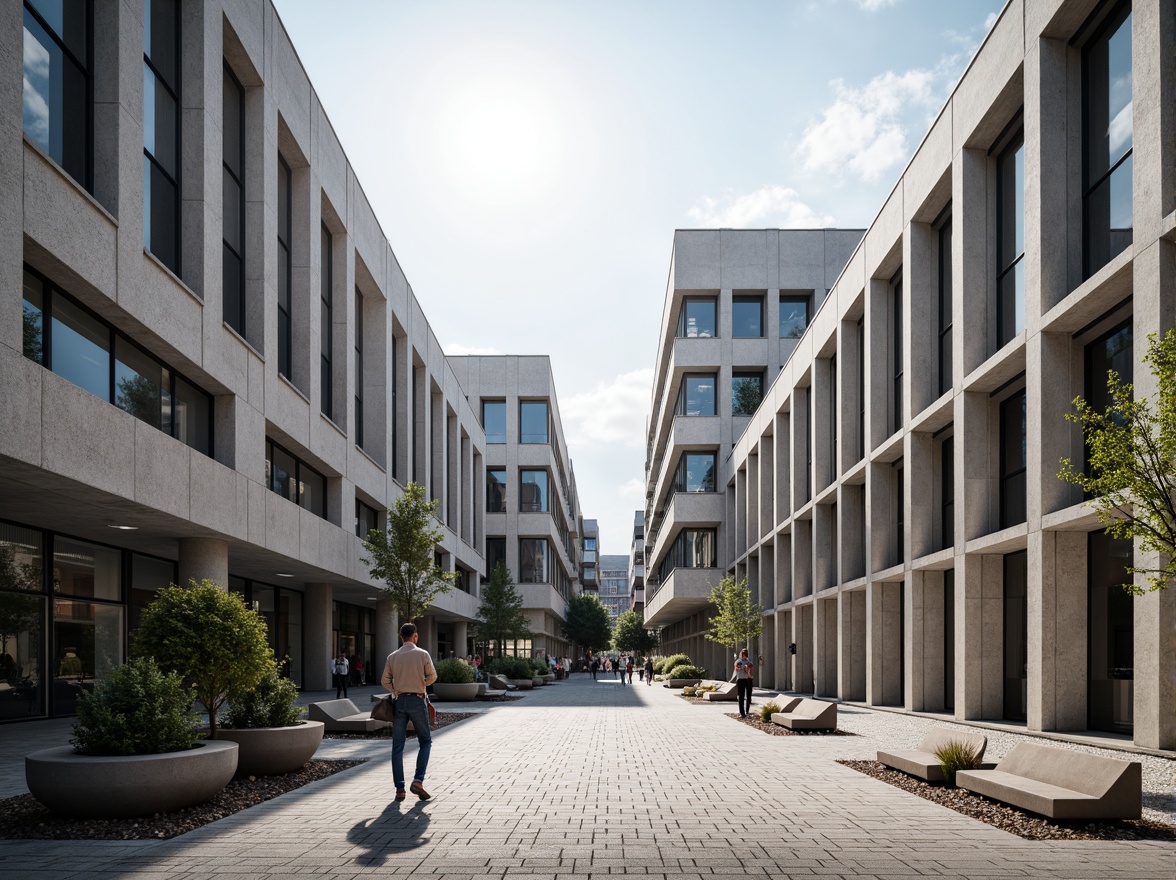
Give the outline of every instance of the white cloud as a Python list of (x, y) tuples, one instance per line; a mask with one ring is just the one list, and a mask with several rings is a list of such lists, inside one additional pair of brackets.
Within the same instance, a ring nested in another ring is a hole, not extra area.
[(443, 347), (444, 351), (447, 356), (493, 356), (502, 355), (503, 352), (492, 346), (486, 347), (468, 346), (457, 343), (451, 343)]
[(858, 6), (864, 10), (871, 12), (875, 12), (884, 8), (896, 5), (899, 0), (856, 0)]
[(635, 448), (643, 448), (645, 444), (646, 417), (650, 402), (653, 373), (651, 368), (618, 375), (609, 380), (598, 383), (592, 390), (575, 394), (560, 401), (560, 411), (569, 445), (573, 447), (589, 444), (615, 444)]
[(23, 33), (23, 65), (26, 73), (39, 78), (48, 78), (50, 71), (50, 57), (48, 52), (40, 42), (26, 29)]
[(739, 195), (729, 193), (720, 199), (705, 196), (693, 207), (687, 211), (687, 216), (695, 223), (704, 228), (819, 228), (835, 225), (834, 217), (819, 214), (800, 200), (797, 191), (777, 185), (766, 185), (752, 192)]
[(984, 22), (983, 28), (985, 32), (988, 32), (996, 22), (999, 16), (999, 13), (994, 11), (989, 13)]
[(944, 78), (944, 72), (918, 69), (900, 73), (888, 71), (874, 78), (861, 89), (848, 88), (841, 79), (832, 81), (838, 98), (822, 112), (821, 119), (806, 128), (797, 150), (806, 171), (841, 176), (849, 174), (868, 182), (875, 182), (910, 155), (905, 125), (912, 111), (922, 111), (921, 118), (927, 111), (937, 109), (940, 103), (939, 86)]
[(632, 499), (638, 507), (643, 506), (643, 502), (645, 493), (645, 483), (642, 479), (634, 478), (621, 485), (617, 490), (617, 495), (623, 499)]

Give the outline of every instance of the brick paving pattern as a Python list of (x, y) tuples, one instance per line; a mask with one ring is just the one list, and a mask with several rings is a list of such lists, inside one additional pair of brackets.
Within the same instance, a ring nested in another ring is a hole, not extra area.
[[(394, 803), (387, 741), (327, 740), (318, 757), (366, 756), (370, 762), (172, 840), (151, 843), (0, 841), (0, 878), (132, 878), (136, 880), (321, 875), (336, 879), (405, 875), (445, 878), (527, 877), (578, 880), (620, 874), (668, 880), (760, 876), (781, 880), (792, 877), (1147, 878), (1170, 880), (1176, 875), (1176, 845), (1164, 843), (1026, 841), (918, 798), (835, 763), (836, 758), (868, 756), (875, 743), (870, 737), (770, 737), (723, 715), (730, 706), (694, 707), (663, 688), (576, 676), (437, 732), (426, 786), (434, 799)], [(0, 746), (0, 765), (11, 774), (12, 748)]]

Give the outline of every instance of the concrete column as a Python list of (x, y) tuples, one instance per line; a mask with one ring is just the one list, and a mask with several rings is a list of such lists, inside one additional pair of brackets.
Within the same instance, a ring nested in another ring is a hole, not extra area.
[(225, 540), (213, 538), (180, 538), (179, 543), (179, 583), (184, 586), (191, 580), (199, 581), (205, 579), (214, 581), (227, 590), (229, 573), (228, 552), (228, 544)]
[(912, 573), (907, 603), (908, 609), (907, 615), (911, 658), (907, 670), (907, 707), (913, 711), (941, 711), (943, 707), (943, 640), (944, 634), (943, 571), (920, 571)]
[(465, 658), (467, 652), (468, 624), (464, 621), (458, 621), (453, 624), (454, 642), (454, 650), (458, 657)]
[(1030, 730), (1082, 730), (1087, 725), (1088, 641), (1087, 538), (1084, 532), (1030, 531), (1028, 538), (1028, 690), (1027, 725)]
[(384, 663), (388, 655), (399, 648), (400, 644), (399, 631), (399, 618), (391, 600), (382, 591), (376, 604), (375, 623), (376, 628), (375, 643), (376, 662), (379, 666), (381, 676)]
[(861, 701), (866, 699), (866, 590), (855, 590), (851, 592), (841, 592), (838, 597), (838, 695), (840, 699)]
[(333, 642), (333, 587), (328, 583), (306, 583), (304, 593), (304, 606), (303, 610), (304, 624), (303, 636), (304, 642), (304, 690), (327, 690), (331, 685), (329, 663), (338, 647)]
[(955, 717), (960, 720), (999, 719), (1003, 717), (1003, 562), (1002, 556), (956, 555), (955, 646)]

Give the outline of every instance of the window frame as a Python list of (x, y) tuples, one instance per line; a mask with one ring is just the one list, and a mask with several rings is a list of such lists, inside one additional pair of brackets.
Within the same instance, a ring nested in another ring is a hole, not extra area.
[(364, 349), (363, 342), (364, 325), (363, 316), (363, 307), (364, 295), (357, 284), (354, 289), (354, 303), (355, 313), (353, 346), (354, 362), (354, 390), (353, 395), (354, 403), (355, 445), (361, 450), (365, 448), (364, 441), (365, 428), (363, 398), (364, 365), (363, 360)]
[[(701, 417), (713, 417), (718, 415), (717, 382), (719, 376), (715, 373), (689, 373), (683, 375), (679, 391), (676, 415), (690, 418)], [(689, 396), (687, 390), (689, 381), (702, 379), (709, 379), (712, 387), (711, 398), (711, 412), (707, 413), (700, 412), (691, 414), (687, 410)]]
[(953, 230), (950, 204), (944, 216), (935, 229), (938, 259), (937, 274), (937, 342), (938, 364), (938, 396), (942, 396), (954, 387), (953, 364), (953, 337), (954, 315), (952, 261), (952, 242)]
[[(482, 398), (481, 403), (481, 422), (487, 445), (494, 444), (506, 444), (508, 437), (507, 408), (507, 400), (500, 398)], [(492, 434), (486, 428), (486, 414), (488, 405), (501, 408), (501, 416), (502, 431), (500, 436), (498, 433)], [(503, 439), (491, 439), (499, 436)]]
[[(1000, 349), (1024, 332), (1026, 322), (1023, 272), (1025, 267), (1024, 138), (1023, 114), (1019, 112), (1008, 127), (1008, 132), (1000, 138), (993, 150), (996, 158), (996, 265), (995, 269), (996, 303), (996, 350)], [(1012, 256), (1004, 254), (1005, 226), (1010, 223), (1014, 226), (1012, 235), (1015, 249), (1018, 227), (1021, 235), (1020, 249)], [(1005, 197), (1006, 161), (1012, 158), (1014, 202), (1010, 210)], [(1011, 296), (1004, 285), (1010, 278), (1013, 285)], [(1007, 328), (1010, 306), (1012, 310), (1011, 327)]]
[[(732, 323), (731, 338), (764, 338), (765, 322), (764, 294), (732, 294)], [(736, 312), (739, 306), (754, 306), (757, 312), (755, 322), (759, 331), (755, 333), (738, 333), (739, 325)]]
[[(246, 289), (247, 226), (245, 188), (245, 178), (247, 174), (245, 125), (246, 93), (239, 79), (225, 59), (223, 65), (222, 90), (226, 80), (235, 88), (239, 104), (237, 130), (240, 136), (237, 146), (239, 174), (232, 169), (224, 159), (228, 129), (223, 120), (225, 98), (222, 93), (222, 262), (224, 249), (230, 251), (237, 261), (236, 283), (239, 294), (238, 307), (235, 314), (229, 314), (228, 285), (224, 283), (228, 276), (227, 262), (222, 267), (222, 321), (243, 338), (247, 338), (248, 316)], [(237, 206), (239, 249), (230, 244), (225, 235), (225, 210), (224, 174), (230, 176), (237, 188)]]
[[(780, 339), (800, 339), (807, 330), (812, 318), (812, 293), (791, 293), (780, 292), (778, 301), (779, 309), (778, 313), (777, 330)], [(784, 308), (785, 304), (790, 305), (799, 304), (804, 306), (804, 325), (798, 334), (783, 334)]]
[[(541, 399), (520, 399), (518, 409), (519, 444), (524, 445), (550, 445), (552, 437), (551, 407), (547, 398)], [(542, 405), (544, 409), (544, 435), (542, 440), (527, 439), (530, 435), (525, 429), (525, 408)]]
[[(333, 261), (333, 235), (325, 223), (321, 223), (320, 246), (321, 250), (320, 281), (320, 411), (334, 422), (333, 367), (333, 286), (334, 282)], [(395, 361), (394, 357), (392, 361), (394, 369)]]
[[(486, 513), (506, 513), (508, 509), (509, 490), (507, 485), (508, 477), (508, 470), (506, 466), (499, 467), (486, 467)], [(495, 494), (491, 491), (492, 475), (502, 474), (501, 481), (494, 480), (499, 487), (499, 502), (496, 506), (492, 503)]]
[[(1027, 440), (1028, 414), (1026, 389), (1022, 387), (1006, 395), (999, 403), (998, 429), (999, 433), (999, 528), (1003, 529), (1024, 523), (1027, 519), (1027, 467), (1028, 459)], [(1020, 467), (1010, 468), (1010, 451), (1006, 442), (1006, 413), (1012, 408), (1010, 404), (1019, 399), (1021, 403), (1021, 440), (1022, 450), (1025, 460)], [(1016, 485), (1019, 480), (1021, 505), (1016, 511), (1009, 511), (1012, 500), (1008, 487)], [(1013, 518), (1010, 514), (1016, 514), (1017, 518)]]
[[(280, 151), (277, 156), (278, 176), (277, 261), (278, 281), (277, 310), (278, 374), (292, 381), (293, 377), (292, 362), (293, 339), (292, 334), (293, 301), (292, 282), (292, 171)], [(283, 302), (283, 289), (280, 282), (285, 279), (285, 302)], [(285, 211), (280, 210), (284, 201)]]
[[(320, 471), (307, 463), (288, 449), (267, 435), (265, 439), (265, 445), (267, 472), (267, 489), (280, 497), (325, 520), (328, 519), (326, 509), (327, 477)], [(293, 499), (278, 491), (275, 485), (276, 468), (273, 466), (274, 450), (280, 451), (293, 460), (295, 464), (294, 478), (298, 499)], [(322, 495), (322, 512), (304, 503), (304, 499), (307, 494), (304, 488), (303, 470), (308, 471), (320, 480), (323, 488)]]
[[(518, 512), (523, 513), (551, 513), (551, 500), (550, 493), (552, 480), (549, 471), (545, 468), (520, 467), (518, 471), (519, 479), (519, 497)], [(541, 486), (540, 497), (538, 501), (530, 501), (526, 499), (527, 493), (524, 487), (528, 485)], [(534, 478), (541, 473), (543, 482), (537, 482)]]
[[(714, 295), (707, 296), (684, 296), (679, 310), (679, 318), (677, 326), (676, 338), (692, 339), (713, 338), (718, 338), (718, 297)], [(707, 334), (691, 334), (687, 333), (688, 314), (689, 306), (697, 304), (709, 304), (711, 311), (710, 324), (711, 332)]]
[[(174, 175), (168, 173), (144, 142), (144, 157), (149, 166), (145, 179), (144, 205), (145, 209), (144, 235), (145, 247), (177, 276), (181, 276), (182, 262), (182, 145), (182, 123), (183, 109), (180, 98), (182, 91), (182, 16), (178, 3), (175, 9), (174, 51), (175, 55), (175, 85), (169, 83), (144, 46), (144, 65), (156, 79), (156, 89), (161, 83), (175, 104), (175, 128), (174, 135), (176, 168)], [(147, 217), (154, 217), (154, 209), (148, 210), (151, 188), (146, 185), (150, 178), (150, 168), (154, 168), (166, 177), (174, 192), (174, 210), (172, 220), (172, 227), (174, 231), (174, 265), (152, 247), (147, 237), (150, 229)], [(145, 5), (145, 28), (151, 9), (151, 5), (148, 1)], [(146, 139), (146, 119), (144, 119), (144, 139)], [(153, 21), (149, 24), (154, 32), (155, 25)]]

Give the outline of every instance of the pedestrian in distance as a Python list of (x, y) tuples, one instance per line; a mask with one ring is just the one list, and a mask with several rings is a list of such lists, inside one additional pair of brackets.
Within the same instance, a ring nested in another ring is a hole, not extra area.
[(632, 676), (634, 668), (634, 662), (632, 656), (626, 658), (624, 670), (627, 676), (629, 685), (632, 685)]
[(619, 672), (620, 684), (625, 685), (625, 675), (626, 661), (624, 656), (622, 655), (614, 662), (614, 669)]
[(391, 759), (397, 802), (406, 798), (403, 757), (408, 721), (412, 722), (418, 741), (418, 749), (413, 780), (409, 790), (421, 800), (428, 800), (431, 796), (423, 786), (431, 749), (427, 688), (436, 681), (437, 675), (429, 653), (417, 645), (419, 636), (416, 626), (406, 622), (400, 629), (401, 647), (388, 656), (381, 681), (385, 688), (394, 694), (396, 714), (393, 726)]
[(597, 674), (599, 666), (599, 659), (594, 657), (591, 661), (590, 666), (591, 675), (593, 680), (597, 680)]
[(343, 698), (347, 698), (348, 694), (349, 662), (345, 653), (341, 651), (331, 665), (331, 671), (333, 679), (333, 683), (336, 688), (336, 700)]
[(653, 662), (651, 658), (647, 657), (644, 666), (644, 678), (648, 686), (651, 686), (653, 682), (654, 671), (653, 666)]
[(740, 717), (747, 717), (750, 711), (752, 694), (754, 667), (748, 656), (748, 649), (743, 649), (734, 664), (734, 670), (732, 678), (737, 686), (737, 693)]

